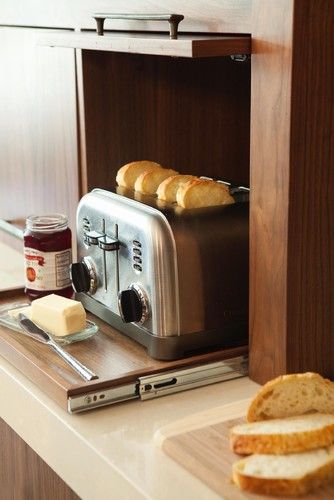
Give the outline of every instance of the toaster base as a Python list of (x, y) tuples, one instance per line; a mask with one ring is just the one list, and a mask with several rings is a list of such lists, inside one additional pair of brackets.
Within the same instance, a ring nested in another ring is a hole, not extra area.
[(173, 360), (182, 358), (210, 350), (243, 346), (248, 345), (248, 325), (246, 322), (225, 326), (223, 333), (221, 328), (208, 331), (202, 331), (175, 336), (161, 337), (151, 334), (139, 326), (131, 323), (124, 323), (121, 318), (101, 303), (83, 293), (78, 293), (77, 297), (86, 309), (129, 337), (146, 347), (148, 353), (152, 358), (160, 360)]

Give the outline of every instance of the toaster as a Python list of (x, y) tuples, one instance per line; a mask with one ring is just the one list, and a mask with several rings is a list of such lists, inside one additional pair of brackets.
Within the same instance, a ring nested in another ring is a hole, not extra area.
[(154, 197), (118, 187), (115, 192), (102, 189), (95, 189), (83, 196), (79, 203), (77, 213), (77, 249), (78, 261), (71, 266), (71, 279), (78, 298), (86, 309), (147, 348), (148, 354), (155, 359), (168, 360), (189, 356), (199, 352), (248, 344), (248, 280), (249, 208), (247, 188), (229, 189), (236, 202), (230, 205), (192, 209), (183, 209), (175, 204), (167, 205)]

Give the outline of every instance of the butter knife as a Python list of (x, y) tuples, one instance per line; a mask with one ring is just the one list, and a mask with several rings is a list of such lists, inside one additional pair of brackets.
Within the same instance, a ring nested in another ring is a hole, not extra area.
[(59, 346), (52, 338), (49, 333), (48, 333), (36, 325), (33, 321), (28, 318), (21, 312), (18, 316), (18, 321), (25, 334), (36, 340), (40, 342), (48, 345), (69, 365), (86, 381), (90, 381), (98, 378), (98, 376), (93, 372), (81, 363), (75, 358)]

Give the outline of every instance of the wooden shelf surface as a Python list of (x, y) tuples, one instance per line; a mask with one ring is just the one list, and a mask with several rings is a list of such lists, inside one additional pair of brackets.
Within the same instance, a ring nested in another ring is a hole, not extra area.
[[(89, 314), (88, 318), (96, 322), (99, 327), (98, 333), (92, 338), (66, 346), (65, 349), (97, 374), (99, 379), (88, 382), (83, 381), (49, 346), (35, 341), (0, 324), (0, 355), (10, 362), (66, 410), (69, 397), (120, 386), (136, 382), (139, 377), (167, 372), (171, 370), (186, 368), (240, 356), (246, 355), (248, 351), (247, 346), (243, 346), (194, 355), (190, 357), (171, 361), (160, 361), (150, 357), (143, 346), (122, 334), (95, 316)], [(0, 292), (0, 307), (6, 307), (14, 303), (27, 302), (26, 298), (21, 290)]]
[(151, 55), (168, 56), (192, 58), (226, 56), (238, 54), (251, 54), (251, 37), (246, 35), (221, 36), (217, 37), (181, 35), (177, 40), (170, 40), (166, 34), (113, 33), (113, 34), (106, 32), (104, 36), (99, 36), (94, 32), (52, 32), (48, 33), (44, 32), (39, 38), (38, 43), (46, 46), (74, 48), (91, 50), (132, 53)]

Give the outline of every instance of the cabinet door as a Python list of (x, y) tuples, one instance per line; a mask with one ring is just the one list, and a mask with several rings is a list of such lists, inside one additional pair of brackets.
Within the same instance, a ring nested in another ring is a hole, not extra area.
[(0, 218), (8, 220), (25, 218), (30, 213), (40, 213), (61, 212), (69, 215), (72, 227), (74, 227), (75, 213), (78, 197), (78, 168), (76, 106), (75, 54), (73, 49), (55, 49), (37, 46), (36, 41), (41, 30), (35, 29), (0, 28), (0, 65), (1, 69), (0, 92)]

